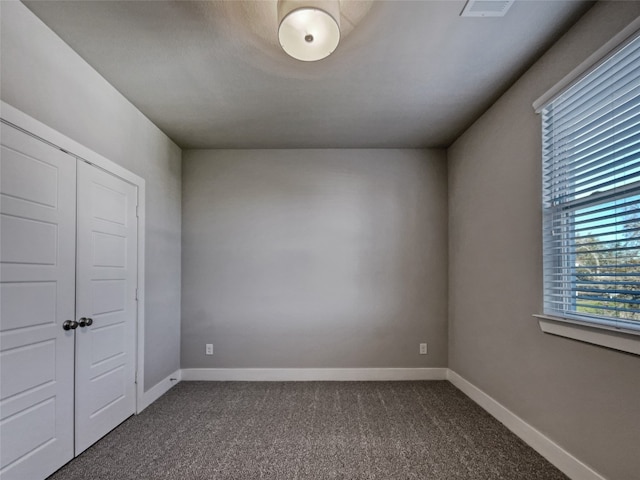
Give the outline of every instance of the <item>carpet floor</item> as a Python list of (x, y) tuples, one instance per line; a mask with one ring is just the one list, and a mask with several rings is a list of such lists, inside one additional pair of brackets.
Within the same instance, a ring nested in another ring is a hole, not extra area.
[(446, 480), (465, 479), (546, 480), (567, 479), (564, 475), (447, 381), (416, 382), (181, 382), (138, 416), (132, 417), (49, 478), (53, 480), (105, 480), (316, 479), (409, 479)]

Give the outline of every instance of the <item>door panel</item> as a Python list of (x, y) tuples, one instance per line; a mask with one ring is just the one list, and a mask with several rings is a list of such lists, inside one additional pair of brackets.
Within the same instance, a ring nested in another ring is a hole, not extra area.
[(0, 162), (0, 459), (0, 475), (3, 480), (44, 478), (71, 459), (74, 453), (73, 428), (74, 330), (63, 331), (62, 322), (74, 319), (75, 291), (76, 159), (12, 127), (2, 124)]
[(33, 343), (23, 346), (7, 350), (2, 353), (2, 359), (3, 367), (6, 371), (13, 372), (11, 371), (20, 372), (20, 375), (8, 376), (3, 383), (2, 388), (2, 394), (3, 398), (7, 398), (35, 388), (55, 380), (55, 365), (51, 360), (55, 358), (55, 340), (49, 339), (37, 343)]
[(92, 325), (76, 329), (76, 455), (81, 452), (135, 412), (135, 357), (137, 306), (135, 297), (137, 281), (137, 187), (84, 162), (78, 162), (78, 202), (77, 303), (77, 318), (90, 317), (93, 321)]
[(2, 301), (0, 308), (0, 317), (2, 321), (2, 330), (10, 330), (55, 323), (57, 300), (57, 282), (53, 281), (44, 282), (0, 282), (0, 297)]
[[(44, 448), (48, 447), (56, 441), (56, 405), (55, 398), (50, 397), (32, 406), (13, 415), (4, 422), (3, 429), (5, 434), (11, 441), (3, 442), (0, 456), (3, 464), (10, 465), (30, 454), (37, 453)], [(13, 473), (10, 469), (2, 478), (9, 477)], [(33, 476), (23, 477), (17, 476), (13, 478), (43, 478)], [(29, 461), (34, 462), (35, 458)]]
[(39, 265), (56, 265), (57, 250), (56, 239), (58, 234), (57, 225), (50, 222), (15, 216), (3, 213), (0, 222), (0, 227), (4, 233), (3, 240), (3, 260), (6, 264)]

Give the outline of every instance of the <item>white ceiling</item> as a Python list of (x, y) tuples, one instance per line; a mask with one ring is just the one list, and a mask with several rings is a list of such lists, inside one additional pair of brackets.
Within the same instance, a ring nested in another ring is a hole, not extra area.
[(348, 13), (350, 21), (343, 21), (348, 33), (332, 56), (319, 62), (303, 63), (288, 57), (277, 44), (276, 0), (249, 1), (25, 1), (27, 6), (182, 148), (328, 148), (425, 147), (448, 146), (570, 26), (593, 4), (585, 1), (517, 1), (503, 18), (460, 18), (465, 2), (461, 0), (431, 1), (385, 1), (363, 2), (343, 0), (343, 13)]

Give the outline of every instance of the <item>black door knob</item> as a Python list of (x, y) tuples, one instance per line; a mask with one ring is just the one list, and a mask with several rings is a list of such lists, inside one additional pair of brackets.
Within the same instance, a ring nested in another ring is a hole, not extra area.
[(63, 330), (69, 330), (76, 329), (78, 326), (78, 322), (71, 320), (67, 320), (62, 324)]
[(88, 326), (92, 325), (93, 321), (92, 318), (86, 317), (82, 317), (79, 321), (79, 326), (82, 327)]

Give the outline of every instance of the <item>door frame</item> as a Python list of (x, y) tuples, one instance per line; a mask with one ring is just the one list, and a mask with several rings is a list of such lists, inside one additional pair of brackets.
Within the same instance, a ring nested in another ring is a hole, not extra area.
[(1, 100), (0, 105), (0, 120), (40, 140), (81, 160), (93, 165), (137, 187), (138, 204), (137, 271), (137, 294), (136, 361), (135, 369), (136, 375), (136, 414), (140, 413), (145, 407), (143, 400), (144, 390), (144, 370), (145, 296), (145, 217), (146, 206), (145, 180), (141, 177), (37, 120)]

